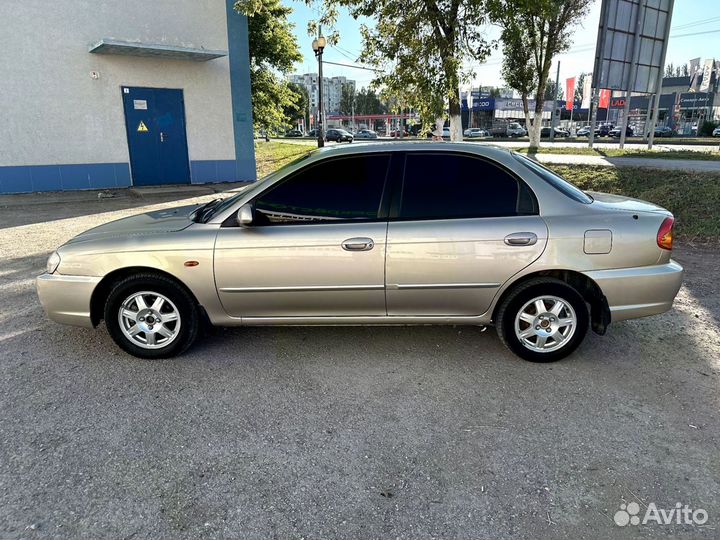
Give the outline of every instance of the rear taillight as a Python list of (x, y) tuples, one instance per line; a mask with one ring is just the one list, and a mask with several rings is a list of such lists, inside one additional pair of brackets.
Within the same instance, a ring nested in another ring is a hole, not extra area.
[(658, 231), (657, 236), (657, 244), (660, 248), (668, 250), (672, 250), (673, 242), (673, 235), (674, 217), (666, 217), (663, 221)]

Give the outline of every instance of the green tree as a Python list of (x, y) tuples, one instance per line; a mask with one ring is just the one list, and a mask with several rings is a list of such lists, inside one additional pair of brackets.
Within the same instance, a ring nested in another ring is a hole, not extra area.
[(546, 83), (546, 87), (544, 97), (545, 101), (551, 101), (554, 99), (560, 100), (564, 99), (564, 91), (561, 83), (559, 89), (554, 80), (548, 79)]
[(577, 77), (574, 94), (574, 101), (582, 101), (583, 97), (583, 91), (586, 78), (591, 75), (582, 71), (578, 77)]
[(355, 100), (356, 107), (355, 108), (355, 113), (360, 115), (383, 114), (387, 113), (387, 107), (383, 104), (381, 100), (374, 90), (363, 87), (356, 95)]
[(459, 141), (462, 137), (459, 89), (461, 84), (469, 81), (472, 71), (465, 67), (469, 61), (483, 61), (489, 52), (489, 46), (482, 32), (482, 26), (486, 21), (486, 0), (421, 0), (409, 2), (405, 0), (327, 0), (323, 24), (333, 23), (337, 5), (346, 7), (354, 18), (365, 17), (373, 19), (374, 25), (361, 25), (360, 29), (363, 40), (363, 47), (359, 60), (378, 69), (372, 86), (383, 89), (383, 94), (393, 98), (404, 107), (413, 107), (418, 111), (426, 126), (436, 122), (444, 122), (445, 110), (450, 114), (451, 139)]
[(292, 124), (297, 124), (300, 120), (304, 121), (306, 126), (308, 125), (307, 114), (308, 116), (309, 95), (307, 89), (302, 85), (290, 82), (286, 83), (289, 90), (291, 92), (295, 95), (291, 104), (286, 104), (283, 108), (283, 113), (286, 120)]
[(287, 126), (286, 109), (297, 105), (298, 96), (278, 74), (288, 74), (296, 62), (303, 61), (293, 30), (293, 25), (287, 20), (292, 9), (281, 4), (280, 0), (238, 0), (234, 5), (235, 10), (248, 17), (248, 29), (251, 87), (254, 125), (257, 129), (279, 129)]
[(340, 114), (347, 115), (351, 115), (356, 106), (355, 99), (356, 101), (356, 94), (354, 85), (349, 83), (343, 83), (341, 90), (340, 110)]
[[(502, 50), (504, 55), (502, 73), (507, 83), (521, 94), (530, 140), (530, 148), (538, 148), (540, 141), (541, 121), (546, 88), (553, 57), (569, 48), (571, 29), (587, 12), (592, 0), (489, 0), (491, 19), (502, 28), (501, 33)], [(531, 96), (535, 98), (534, 114), (532, 119), (529, 108), (529, 100)]]

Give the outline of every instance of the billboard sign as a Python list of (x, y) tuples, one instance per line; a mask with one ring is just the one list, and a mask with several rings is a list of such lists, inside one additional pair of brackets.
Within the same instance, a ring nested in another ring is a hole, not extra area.
[[(663, 70), (664, 52), (671, 19), (673, 0), (603, 0), (602, 4), (593, 75), (593, 88), (599, 88), (647, 93), (655, 93), (659, 75)], [(632, 64), (636, 65), (635, 74), (630, 73)]]

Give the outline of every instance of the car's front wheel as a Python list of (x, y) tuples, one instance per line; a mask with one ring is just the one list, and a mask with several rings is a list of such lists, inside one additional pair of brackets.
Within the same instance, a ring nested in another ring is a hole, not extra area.
[(199, 331), (200, 320), (198, 308), (194, 299), (182, 286), (165, 276), (150, 274), (143, 274), (125, 278), (114, 285), (109, 294), (105, 305), (104, 318), (109, 333), (113, 339), (122, 349), (136, 357), (150, 359), (171, 357), (183, 353), (195, 340)]
[(496, 320), (496, 326), (499, 337), (508, 348), (525, 360), (536, 362), (549, 362), (561, 359), (569, 355), (580, 345), (587, 331), (589, 319), (587, 306), (582, 296), (572, 287), (563, 281), (551, 278), (536, 278), (523, 283), (510, 292), (498, 309)]

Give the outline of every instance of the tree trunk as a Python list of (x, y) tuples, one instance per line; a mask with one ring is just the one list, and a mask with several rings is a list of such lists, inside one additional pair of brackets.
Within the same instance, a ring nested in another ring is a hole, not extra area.
[(459, 142), (463, 140), (463, 134), (461, 116), (461, 105), (459, 96), (459, 92), (456, 91), (449, 99), (450, 132), (450, 140), (453, 142)]
[(533, 119), (531, 128), (528, 128), (528, 132), (530, 140), (529, 145), (529, 152), (537, 151), (540, 146), (542, 123), (542, 118), (544, 102), (536, 97), (535, 104), (534, 118)]

